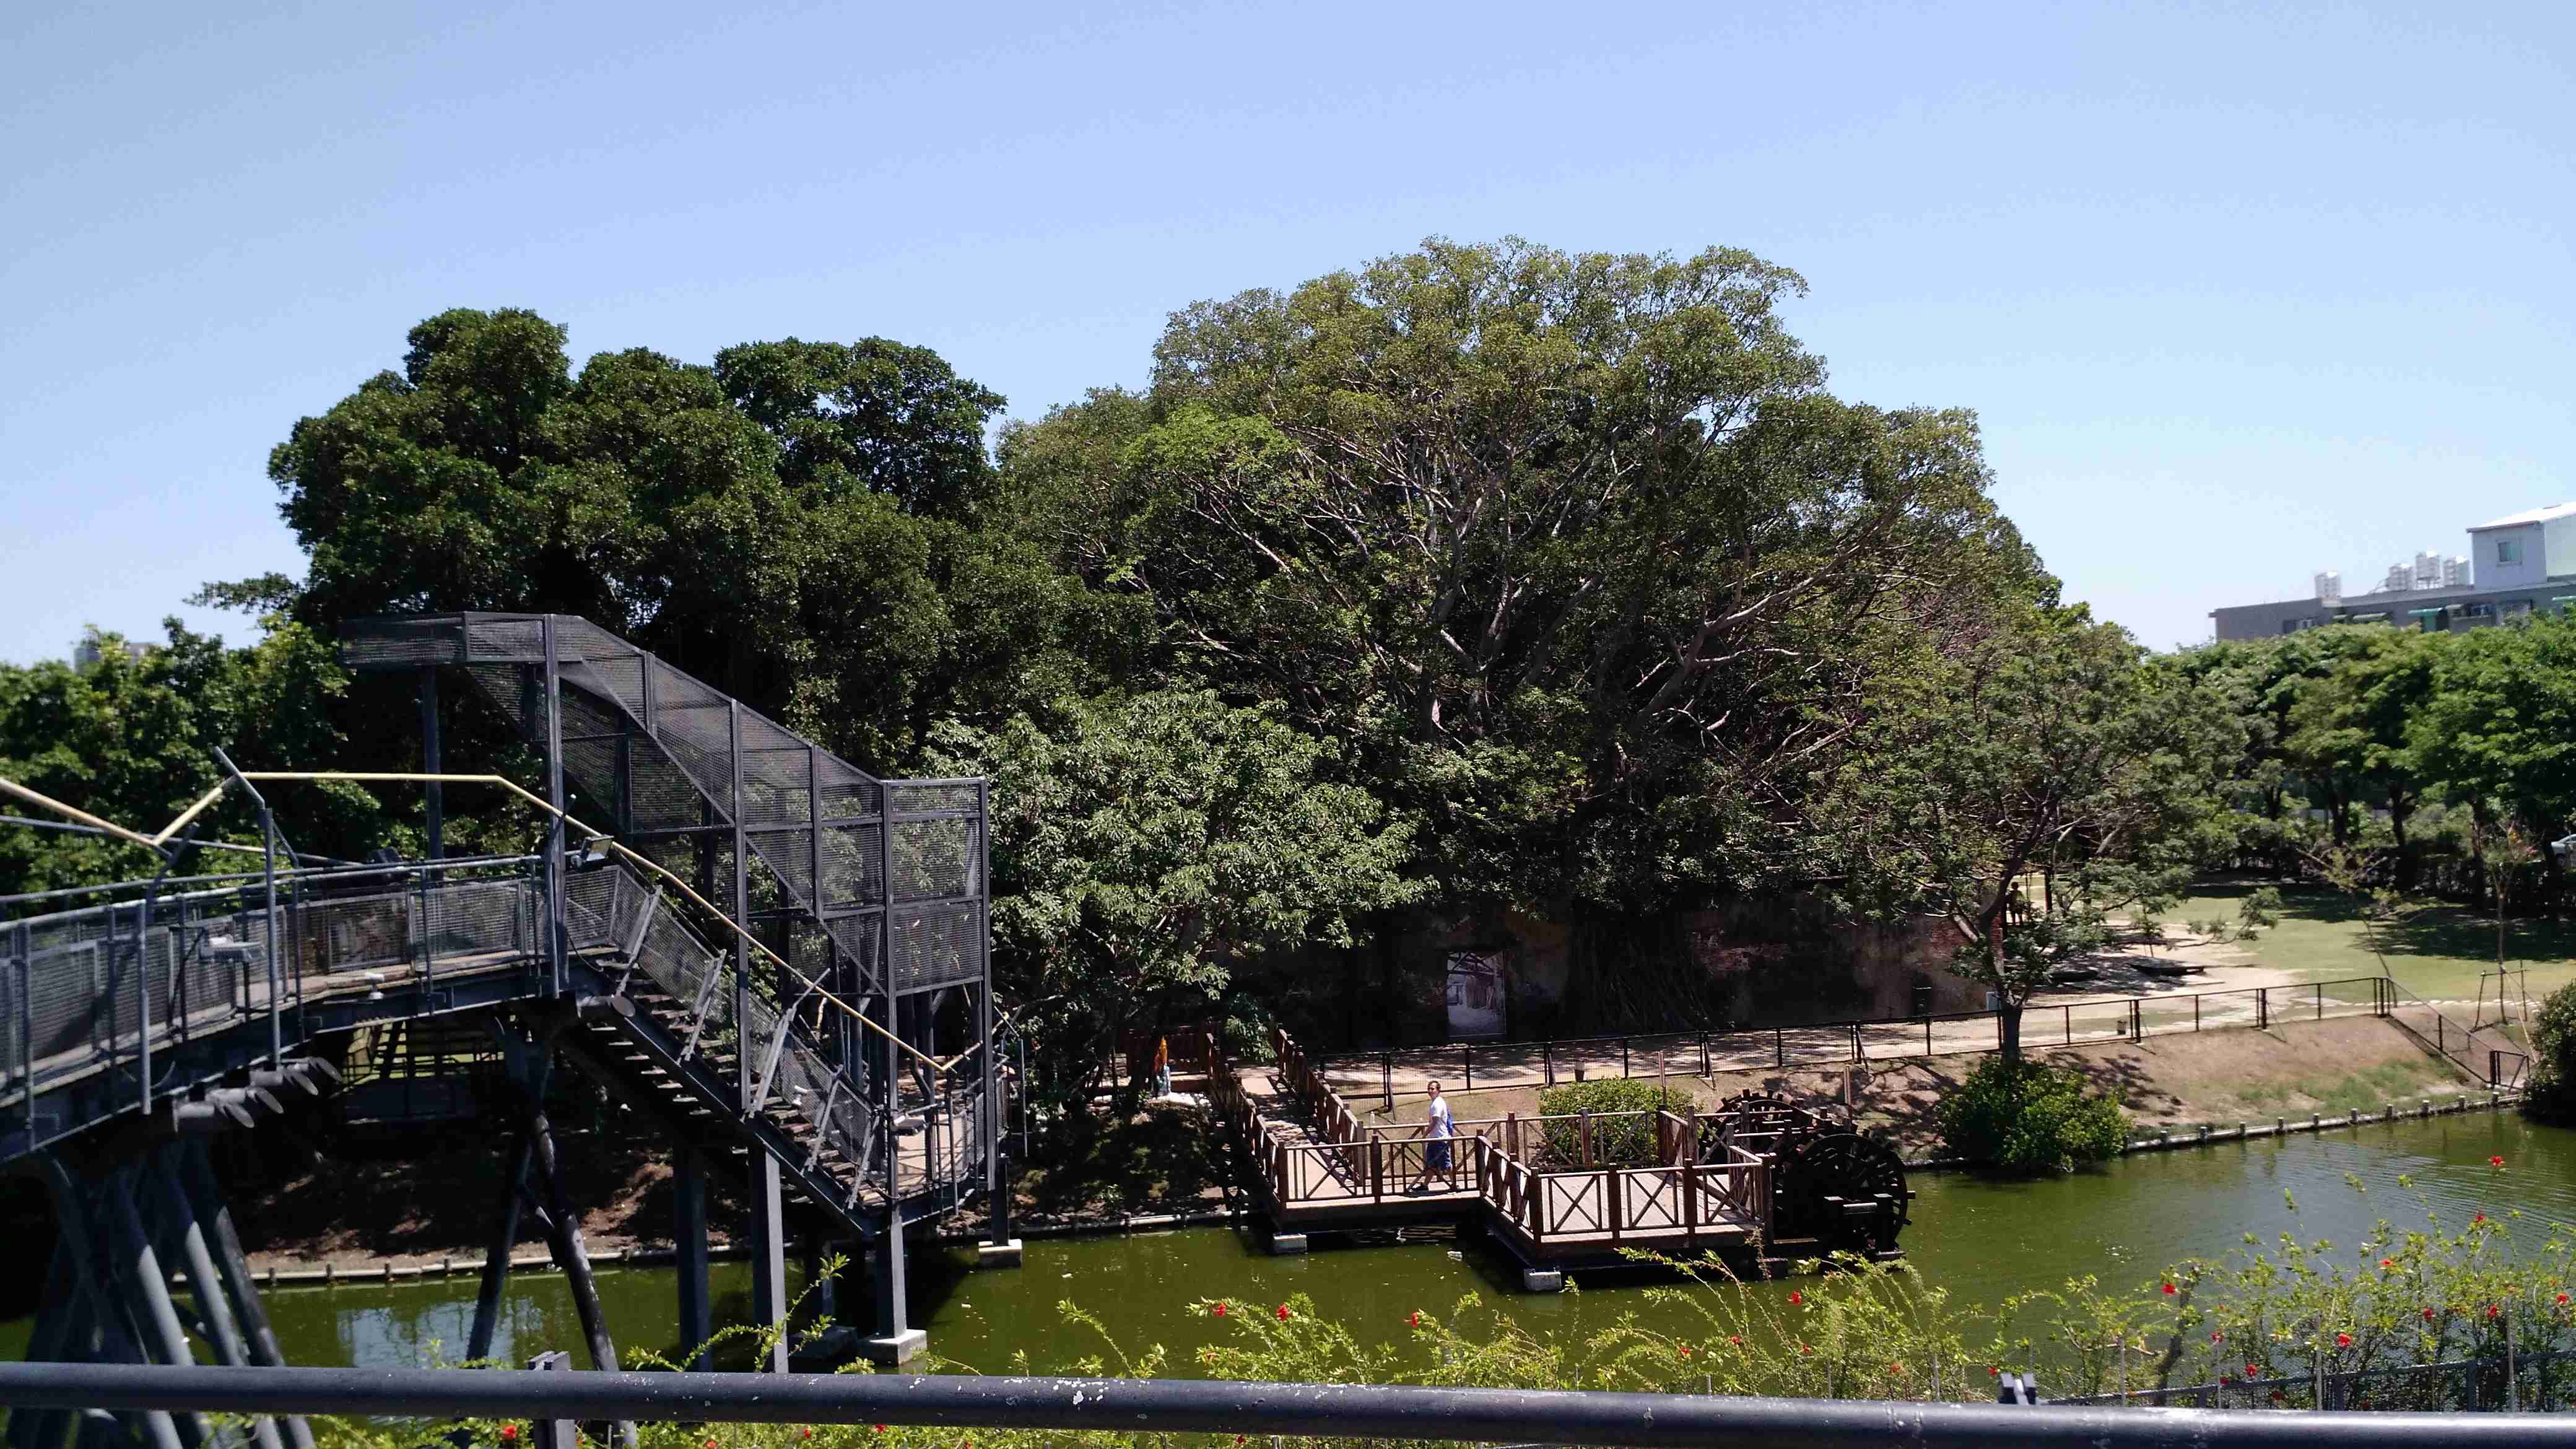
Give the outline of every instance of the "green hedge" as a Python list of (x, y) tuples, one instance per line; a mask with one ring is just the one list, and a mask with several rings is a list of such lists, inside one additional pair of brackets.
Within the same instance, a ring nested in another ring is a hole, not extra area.
[[(1686, 1114), (1692, 1110), (1692, 1096), (1650, 1080), (1612, 1078), (1563, 1084), (1540, 1092), (1539, 1105), (1542, 1115), (1635, 1113), (1667, 1109)], [(1654, 1161), (1656, 1141), (1652, 1117), (1628, 1117), (1592, 1124), (1595, 1164), (1648, 1165)], [(1576, 1122), (1548, 1122), (1544, 1131), (1544, 1152), (1549, 1165), (1574, 1166), (1582, 1162)]]
[(2561, 1123), (2576, 1123), (2576, 982), (2553, 991), (2544, 1001), (2531, 1026), (2532, 1058), (2522, 1107), (2526, 1114), (2542, 1120)]
[(2120, 1152), (2128, 1139), (2130, 1123), (2114, 1098), (2090, 1091), (2082, 1073), (2026, 1060), (2016, 1064), (1990, 1056), (1939, 1106), (1942, 1135), (1949, 1154), (2015, 1172), (2066, 1172), (2084, 1164), (2107, 1160)]

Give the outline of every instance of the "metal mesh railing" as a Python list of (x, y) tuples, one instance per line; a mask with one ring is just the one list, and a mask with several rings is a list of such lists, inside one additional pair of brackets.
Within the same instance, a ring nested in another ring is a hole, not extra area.
[[(105, 1071), (126, 1082), (99, 1111), (143, 1104), (149, 1056), (297, 1005), (320, 993), (372, 990), (394, 980), (523, 967), (538, 955), (536, 865), (525, 859), (491, 864), (393, 866), (356, 871), (287, 872), (281, 880), (273, 918), (263, 890), (237, 887), (101, 903), (0, 924), (0, 1101), (30, 1147), (85, 1126), (87, 1121), (37, 1118), (35, 1100), (52, 1088)], [(151, 1092), (191, 1086), (154, 1067)]]

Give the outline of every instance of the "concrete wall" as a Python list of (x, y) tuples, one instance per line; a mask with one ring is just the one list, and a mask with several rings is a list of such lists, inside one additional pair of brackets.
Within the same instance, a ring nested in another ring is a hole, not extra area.
[(1927, 919), (1890, 927), (1837, 918), (1814, 896), (1753, 897), (1721, 907), (1638, 918), (1576, 919), (1494, 910), (1454, 913), (1408, 911), (1382, 926), (1374, 944), (1357, 952), (1310, 952), (1264, 966), (1264, 993), (1300, 1035), (1319, 1044), (1405, 1045), (1448, 1040), (1445, 994), (1449, 954), (1469, 950), (1499, 957), (1504, 969), (1511, 1039), (1684, 1029), (1703, 1024), (1762, 1026), (1980, 1009), (1984, 991), (1945, 970), (1961, 939), (1949, 923)]
[[(2471, 532), (2471, 567), (2476, 586), (2481, 590), (2530, 586), (2545, 581), (2549, 573), (2549, 528), (2556, 526), (2533, 523)], [(2509, 542), (2520, 551), (2516, 561), (2507, 564), (2499, 558), (2499, 545)]]

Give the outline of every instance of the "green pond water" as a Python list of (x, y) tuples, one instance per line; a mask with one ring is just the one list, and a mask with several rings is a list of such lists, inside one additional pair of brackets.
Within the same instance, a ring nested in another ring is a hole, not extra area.
[[(2576, 1132), (2529, 1125), (2510, 1113), (2480, 1113), (2128, 1157), (2104, 1169), (2044, 1181), (1998, 1182), (1956, 1173), (1916, 1173), (1914, 1215), (1903, 1242), (1914, 1265), (1962, 1302), (1985, 1303), (2094, 1272), (2110, 1287), (2140, 1283), (2179, 1257), (2226, 1255), (2247, 1231), (2352, 1244), (2383, 1216), (2402, 1228), (2420, 1225), (2428, 1205), (2455, 1224), (2480, 1211), (2576, 1223)], [(1298, 1292), (1372, 1341), (1401, 1339), (1410, 1311), (1442, 1312), (1470, 1291), (1542, 1334), (1579, 1335), (1627, 1311), (1690, 1328), (1687, 1308), (1648, 1303), (1637, 1273), (1583, 1275), (1581, 1293), (1540, 1297), (1517, 1292), (1517, 1273), (1494, 1250), (1473, 1243), (1324, 1248), (1300, 1257), (1271, 1258), (1250, 1235), (1216, 1227), (1117, 1237), (1030, 1239), (1021, 1269), (969, 1273), (951, 1262), (914, 1262), (913, 1324), (928, 1328), (933, 1354), (976, 1371), (1008, 1371), (1020, 1353), (1039, 1371), (1164, 1344), (1172, 1374), (1186, 1374), (1225, 1326), (1185, 1305), (1221, 1295), (1273, 1305)], [(474, 1281), (466, 1277), (403, 1284), (274, 1290), (267, 1304), (290, 1362), (407, 1367), (461, 1354), (473, 1312)], [(578, 1323), (559, 1275), (514, 1277), (496, 1354), (518, 1360), (548, 1348), (581, 1349)], [(603, 1270), (600, 1287), (620, 1347), (668, 1350), (674, 1338), (674, 1279), (668, 1270)], [(719, 1314), (747, 1303), (748, 1277), (740, 1264), (716, 1267)], [(1117, 1345), (1066, 1321), (1058, 1305), (1069, 1300), (1096, 1317)], [(27, 1324), (0, 1325), (0, 1353), (22, 1352)]]

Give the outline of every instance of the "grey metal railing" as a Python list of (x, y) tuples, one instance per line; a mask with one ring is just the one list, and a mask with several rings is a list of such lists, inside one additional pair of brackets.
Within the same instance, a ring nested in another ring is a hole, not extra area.
[(1148, 1434), (1221, 1433), (1392, 1440), (1749, 1449), (1991, 1449), (1995, 1445), (2056, 1449), (2304, 1449), (2322, 1443), (2377, 1449), (2532, 1449), (2576, 1445), (2576, 1416), (2349, 1412), (2290, 1414), (2259, 1411), (1794, 1399), (1624, 1392), (1193, 1380), (953, 1375), (763, 1375), (304, 1368), (222, 1368), (29, 1363), (0, 1365), (0, 1403), (16, 1408), (329, 1414), (435, 1420), (456, 1418), (770, 1424), (835, 1423)]

